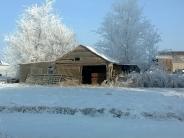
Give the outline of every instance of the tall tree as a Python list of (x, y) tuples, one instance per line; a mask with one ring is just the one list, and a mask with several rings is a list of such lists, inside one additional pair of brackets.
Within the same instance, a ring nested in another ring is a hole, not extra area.
[(155, 54), (157, 50), (157, 43), (161, 40), (158, 32), (155, 28), (143, 15), (142, 10), (139, 6), (137, 0), (124, 0), (123, 2), (119, 2), (114, 4), (112, 8), (112, 11), (108, 13), (98, 31), (101, 37), (101, 39), (97, 44), (102, 47), (106, 47), (106, 52), (112, 57), (118, 60), (122, 63), (127, 64), (139, 64), (148, 63), (151, 61)]
[(61, 56), (76, 46), (75, 34), (68, 28), (63, 24), (58, 15), (55, 14), (53, 8), (53, 1), (51, 0), (47, 0), (46, 3), (42, 4), (41, 6), (35, 5), (29, 7), (25, 9), (25, 11), (21, 16), (20, 20), (17, 23), (17, 29), (14, 33), (7, 36), (6, 35), (7, 48), (5, 54), (5, 60), (10, 64), (16, 65), (17, 64), (30, 62), (47, 61), (51, 61), (56, 59), (56, 58)]

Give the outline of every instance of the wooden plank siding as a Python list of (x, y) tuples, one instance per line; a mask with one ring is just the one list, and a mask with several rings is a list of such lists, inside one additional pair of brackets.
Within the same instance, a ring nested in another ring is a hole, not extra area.
[[(99, 56), (90, 51), (87, 48), (81, 47), (80, 46), (78, 47), (74, 50), (63, 56), (63, 57), (56, 60), (56, 64), (60, 63), (61, 64), (83, 64), (88, 65), (86, 64), (92, 65), (96, 65), (100, 64), (100, 65), (102, 64), (107, 65), (108, 63), (109, 62), (105, 60)], [(78, 58), (79, 58), (79, 60), (75, 60)]]
[(25, 82), (29, 74), (30, 75), (32, 74), (35, 75), (48, 74), (48, 68), (50, 65), (54, 65), (54, 62), (36, 62), (38, 63), (34, 63), (22, 64), (20, 66), (20, 82)]
[(78, 66), (68, 65), (59, 65), (61, 64), (57, 65), (59, 64), (56, 65), (57, 71), (56, 73), (58, 74), (62, 74), (62, 75), (76, 78), (80, 78), (81, 75), (80, 66), (76, 65)]

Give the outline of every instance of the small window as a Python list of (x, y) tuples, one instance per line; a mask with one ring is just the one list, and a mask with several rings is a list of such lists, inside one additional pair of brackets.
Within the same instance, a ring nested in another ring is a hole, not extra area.
[(80, 61), (80, 59), (81, 58), (77, 57), (76, 56), (75, 61)]

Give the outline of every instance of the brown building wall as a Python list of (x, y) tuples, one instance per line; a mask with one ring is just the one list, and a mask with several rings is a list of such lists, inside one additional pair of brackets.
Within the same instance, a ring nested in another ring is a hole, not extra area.
[(55, 65), (54, 62), (40, 62), (36, 63), (22, 64), (20, 64), (20, 82), (25, 82), (28, 76), (29, 75), (34, 74), (32, 75), (37, 75), (48, 74), (48, 67), (53, 66), (55, 69)]
[(56, 64), (56, 74), (59, 74), (64, 76), (62, 77), (68, 78), (70, 80), (74, 80), (78, 81), (79, 84), (81, 81), (81, 67), (79, 65), (65, 64)]

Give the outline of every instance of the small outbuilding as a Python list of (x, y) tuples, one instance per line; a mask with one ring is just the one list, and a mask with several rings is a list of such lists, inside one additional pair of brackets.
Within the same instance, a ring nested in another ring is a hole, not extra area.
[[(107, 56), (93, 48), (88, 46), (79, 45), (79, 46), (75, 48), (71, 51), (60, 58), (56, 59), (56, 61), (50, 62), (31, 63), (27, 64), (21, 64), (20, 67), (20, 81), (23, 82), (41, 82), (40, 78), (41, 79), (44, 80), (48, 80), (45, 82), (50, 82), (54, 80), (56, 80), (53, 82), (59, 82), (57, 83), (64, 82), (73, 83), (78, 85), (83, 84), (94, 84), (92, 85), (100, 84), (105, 80), (114, 80), (116, 76), (122, 72), (124, 66), (122, 65), (117, 61)], [(126, 67), (128, 71), (128, 64)]]
[(121, 68), (119, 62), (99, 52), (93, 48), (91, 47), (80, 45), (70, 52), (62, 57), (57, 59), (55, 63), (56, 71), (57, 74), (61, 74), (67, 77), (74, 79), (79, 84), (100, 84), (105, 80), (110, 80), (114, 79), (115, 76), (121, 72)]

